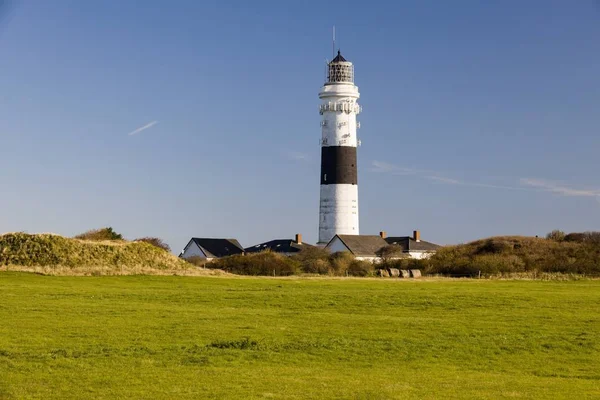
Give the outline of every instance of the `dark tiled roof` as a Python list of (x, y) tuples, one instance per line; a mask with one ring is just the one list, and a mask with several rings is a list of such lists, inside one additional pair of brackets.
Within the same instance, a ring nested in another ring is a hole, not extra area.
[(331, 62), (331, 63), (338, 62), (347, 62), (347, 61), (341, 54), (340, 50), (338, 50), (338, 54), (337, 55)]
[(236, 239), (229, 239), (207, 238), (191, 238), (195, 243), (205, 251), (207, 257), (223, 257), (232, 255), (241, 254), (244, 252), (244, 249)]
[(383, 247), (387, 245), (386, 241), (378, 235), (336, 235), (344, 244), (354, 256), (374, 257), (377, 256), (377, 252)]
[(418, 242), (411, 236), (403, 236), (401, 237), (388, 237), (384, 240), (389, 244), (394, 244), (398, 245), (402, 248), (404, 252), (415, 251), (434, 251), (442, 247), (433, 243), (427, 242), (422, 240)]
[(262, 251), (269, 250), (274, 252), (285, 253), (293, 253), (298, 252), (305, 248), (314, 246), (304, 243), (298, 244), (295, 240), (287, 239), (278, 239), (259, 244), (245, 249), (245, 252), (250, 253), (254, 253)]

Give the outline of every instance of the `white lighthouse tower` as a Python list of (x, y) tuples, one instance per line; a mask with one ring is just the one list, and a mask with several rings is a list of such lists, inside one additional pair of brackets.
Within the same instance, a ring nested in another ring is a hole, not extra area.
[(328, 65), (328, 74), (327, 81), (318, 93), (321, 103), (319, 111), (322, 116), (321, 124), (322, 130), (321, 153), (320, 200), (319, 225), (319, 244), (326, 244), (337, 234), (359, 235), (359, 229), (357, 170), (357, 132), (358, 124), (356, 118), (361, 109), (357, 102), (359, 95), (358, 87), (354, 84), (354, 71), (352, 63), (346, 60), (339, 51), (337, 55)]

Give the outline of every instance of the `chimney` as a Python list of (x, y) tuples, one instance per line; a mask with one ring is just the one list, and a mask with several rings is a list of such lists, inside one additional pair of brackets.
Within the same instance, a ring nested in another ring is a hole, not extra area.
[(419, 230), (415, 230), (413, 233), (413, 238), (416, 242), (420, 242), (421, 241), (420, 232)]
[(297, 244), (302, 244), (302, 235), (300, 234), (296, 234), (295, 236), (295, 240)]
[(382, 239), (386, 239), (387, 235), (388, 234), (384, 231), (381, 231), (379, 234)]

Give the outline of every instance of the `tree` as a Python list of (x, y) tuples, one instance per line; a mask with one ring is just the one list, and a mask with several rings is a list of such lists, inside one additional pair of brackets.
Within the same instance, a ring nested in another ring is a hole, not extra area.
[(546, 239), (560, 242), (564, 240), (565, 240), (566, 235), (565, 232), (564, 232), (560, 230), (554, 230), (552, 231), (546, 235)]
[(394, 244), (390, 244), (383, 247), (376, 252), (376, 256), (380, 257), (383, 263), (388, 263), (391, 259), (398, 258), (403, 258), (403, 250), (401, 246)]
[(145, 237), (141, 238), (135, 239), (136, 242), (145, 242), (163, 250), (170, 252), (171, 250), (170, 246), (165, 242), (161, 239), (156, 237)]

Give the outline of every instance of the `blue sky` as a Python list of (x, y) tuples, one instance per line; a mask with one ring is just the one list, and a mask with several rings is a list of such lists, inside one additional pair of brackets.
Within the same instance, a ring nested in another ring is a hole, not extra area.
[(51, 232), (70, 235), (109, 224), (129, 238), (159, 235), (178, 252), (191, 236), (237, 237), (245, 247), (274, 238), (290, 238), (299, 231), (309, 243), (317, 240), (320, 166), (318, 92), (324, 80), (324, 59), (331, 56), (331, 27), (335, 24), (341, 53), (354, 63), (362, 104), (359, 157), (360, 233), (406, 235), (419, 228), (424, 239), (447, 245), (499, 234), (542, 235), (555, 228), (571, 231), (600, 230), (600, 3), (593, 1), (403, 1), (399, 2), (175, 1), (32, 1), (13, 1), (0, 18), (0, 231)]

